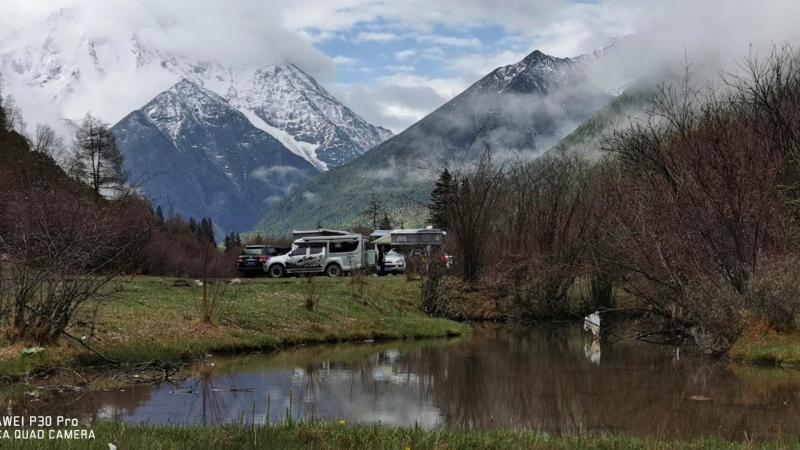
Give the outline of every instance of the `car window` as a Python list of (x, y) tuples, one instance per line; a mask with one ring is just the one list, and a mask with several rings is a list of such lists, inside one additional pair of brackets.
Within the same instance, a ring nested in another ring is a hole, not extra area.
[(358, 249), (358, 241), (335, 241), (330, 243), (330, 253), (343, 253), (352, 252)]
[(304, 255), (306, 254), (307, 246), (303, 245), (296, 248), (289, 253), (290, 256), (299, 256)]
[(263, 247), (254, 247), (250, 248), (245, 248), (243, 254), (246, 255), (262, 255)]
[(310, 246), (310, 250), (309, 254), (313, 255), (322, 253), (325, 246), (325, 244), (313, 244)]

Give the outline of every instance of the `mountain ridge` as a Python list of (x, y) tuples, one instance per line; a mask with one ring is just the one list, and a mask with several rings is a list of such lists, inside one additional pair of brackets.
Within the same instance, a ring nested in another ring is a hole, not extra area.
[(187, 79), (183, 79), (134, 111), (112, 127), (125, 158), (125, 168), (132, 176), (134, 183), (141, 182), (140, 189), (157, 205), (168, 211), (187, 217), (211, 217), (220, 233), (248, 230), (270, 205), (290, 192), (294, 186), (317, 174), (317, 170), (303, 158), (294, 154), (271, 135), (253, 126), (247, 117), (217, 94)]
[(488, 147), (501, 159), (533, 159), (553, 146), (611, 100), (611, 95), (585, 81), (582, 62), (567, 58), (557, 58), (535, 51), (519, 62), (495, 69), (449, 101), (405, 130), (351, 162), (327, 172), (292, 195), (277, 203), (257, 225), (255, 231), (272, 235), (284, 235), (292, 229), (321, 225), (328, 227), (345, 227), (365, 224), (360, 216), (370, 196), (380, 197), (391, 217), (407, 226), (424, 224), (425, 212), (422, 206), (427, 200), (438, 172), (446, 167), (453, 169), (475, 161)]
[[(6, 93), (15, 95), (26, 117), (56, 126), (67, 138), (75, 132), (75, 122), (90, 109), (85, 99), (95, 96), (95, 86), (104, 86), (108, 94), (126, 107), (94, 111), (101, 119), (114, 122), (183, 78), (187, 78), (223, 97), (242, 112), (258, 116), (275, 131), (281, 130), (279, 140), (322, 170), (339, 165), (361, 154), (391, 136), (390, 131), (369, 123), (333, 96), (316, 80), (294, 64), (284, 63), (260, 65), (230, 66), (215, 62), (196, 60), (160, 49), (135, 33), (129, 37), (112, 40), (94, 38), (76, 28), (78, 21), (76, 9), (63, 8), (53, 12), (44, 22), (32, 25), (42, 32), (42, 38), (20, 39), (23, 34), (10, 30), (0, 34), (0, 71), (3, 75)], [(110, 79), (136, 82), (125, 87), (128, 92), (118, 95), (116, 86), (108, 92)], [(111, 118), (111, 109), (117, 110)]]

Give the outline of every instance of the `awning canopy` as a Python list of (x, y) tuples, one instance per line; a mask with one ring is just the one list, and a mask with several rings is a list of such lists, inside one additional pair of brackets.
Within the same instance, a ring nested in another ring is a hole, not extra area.
[(381, 237), (373, 241), (372, 243), (378, 245), (391, 245), (391, 235), (386, 235)]

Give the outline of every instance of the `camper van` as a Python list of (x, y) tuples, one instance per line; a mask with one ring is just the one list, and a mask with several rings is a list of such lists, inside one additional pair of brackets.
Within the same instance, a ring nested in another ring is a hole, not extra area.
[(292, 250), (284, 255), (272, 257), (268, 260), (266, 270), (269, 275), (274, 278), (279, 278), (292, 274), (324, 274), (334, 277), (362, 268), (366, 264), (367, 258), (368, 239), (361, 235), (352, 233), (320, 236), (308, 236), (297, 239), (293, 242)]

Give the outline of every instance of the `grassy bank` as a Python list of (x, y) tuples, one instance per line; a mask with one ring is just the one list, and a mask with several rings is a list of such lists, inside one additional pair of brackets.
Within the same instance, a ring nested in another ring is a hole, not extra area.
[(271, 427), (224, 426), (214, 427), (134, 426), (115, 423), (103, 423), (95, 426), (96, 439), (92, 441), (8, 441), (8, 448), (18, 449), (49, 448), (87, 449), (107, 448), (107, 443), (114, 443), (120, 449), (211, 449), (226, 448), (247, 449), (251, 448), (302, 449), (409, 449), (417, 450), (436, 449), (569, 449), (581, 448), (648, 449), (693, 448), (700, 449), (792, 448), (799, 448), (796, 441), (760, 445), (730, 442), (717, 438), (705, 438), (692, 441), (672, 441), (647, 438), (637, 438), (614, 435), (601, 437), (553, 437), (530, 431), (428, 431), (410, 428), (393, 428), (369, 425), (355, 426), (333, 423), (290, 424)]
[(796, 367), (800, 366), (800, 337), (797, 333), (789, 334), (765, 333), (761, 334), (745, 333), (734, 345), (730, 351), (731, 358), (739, 362), (746, 363), (766, 364)]
[[(120, 280), (115, 289), (95, 305), (98, 309), (86, 308), (81, 319), (88, 321), (94, 315), (94, 332), (86, 325), (71, 328), (70, 332), (77, 336), (89, 336), (86, 342), (106, 356), (124, 363), (156, 360), (163, 361), (189, 360), (210, 353), (271, 349), (295, 344), (354, 340), (444, 337), (468, 333), (467, 325), (425, 316), (419, 309), (419, 282), (408, 281), (403, 277), (367, 278), (355, 287), (349, 278), (315, 278), (311, 288), (320, 300), (312, 310), (305, 305), (309, 287), (305, 279), (252, 279), (228, 286), (212, 326), (201, 322), (202, 288), (191, 283), (181, 283), (169, 278), (138, 277), (131, 280)], [(22, 355), (27, 345), (0, 342), (0, 376), (14, 378), (38, 368), (101, 364), (103, 358), (65, 339), (37, 353)]]

